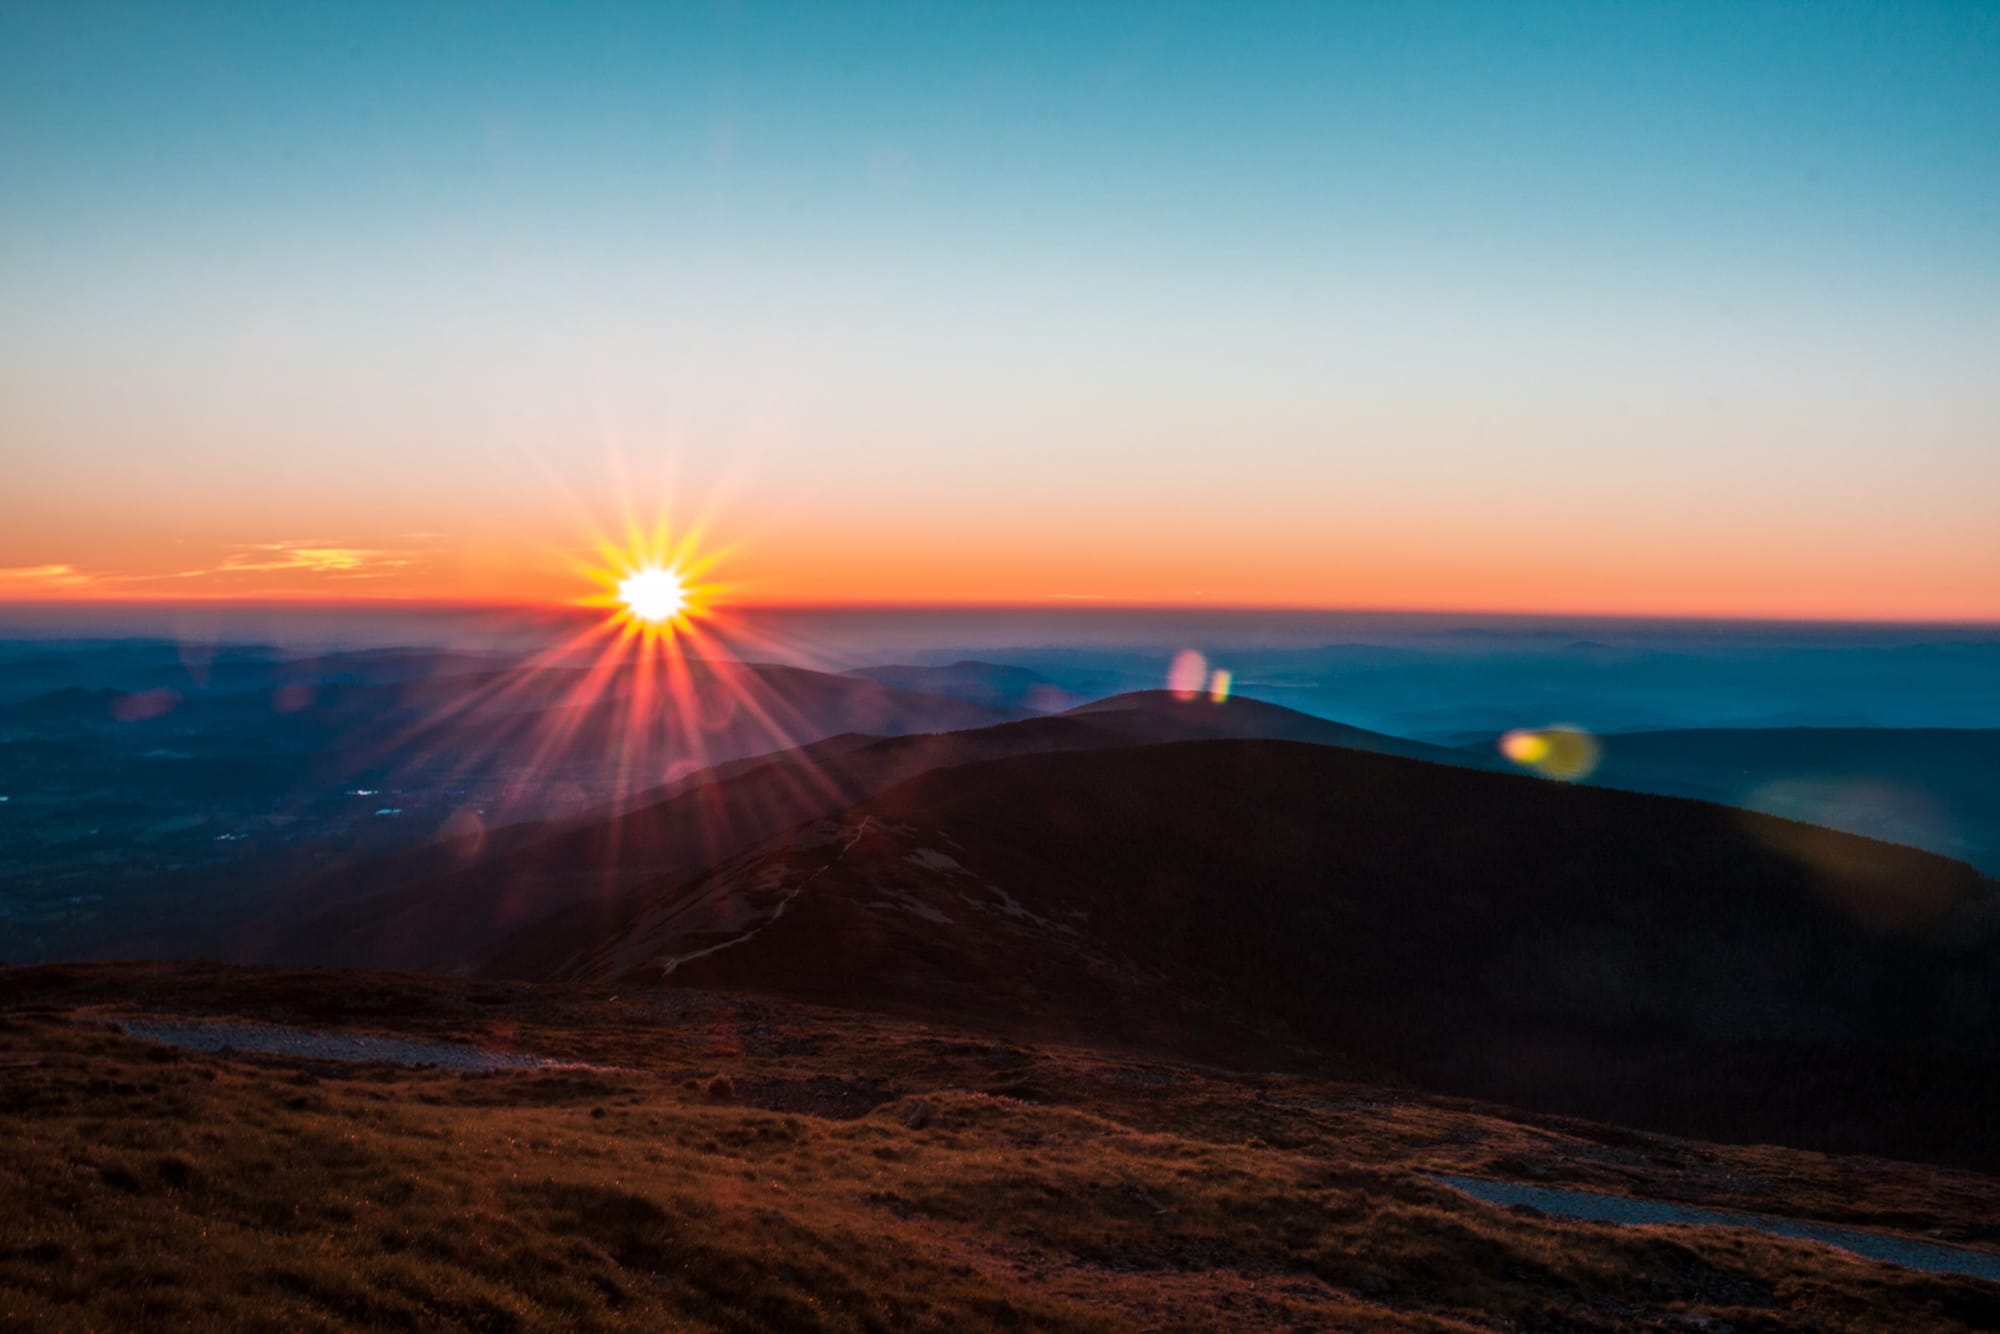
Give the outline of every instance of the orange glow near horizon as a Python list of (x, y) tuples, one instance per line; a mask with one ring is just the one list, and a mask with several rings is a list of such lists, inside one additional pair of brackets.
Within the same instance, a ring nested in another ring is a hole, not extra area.
[[(1767, 535), (1757, 546), (1721, 539), (1701, 549), (1654, 543), (1644, 533), (1501, 534), (1467, 524), (1450, 531), (1354, 525), (1307, 535), (1274, 522), (1245, 534), (1221, 512), (1207, 516), (1199, 543), (1179, 540), (1171, 523), (1147, 539), (1117, 517), (1060, 528), (1023, 521), (1003, 532), (982, 516), (955, 523), (840, 520), (775, 504), (750, 509), (741, 544), (728, 544), (732, 606), (1196, 607), (1734, 619), (2000, 622), (2000, 590), (1985, 569), (1928, 546), (1848, 544), (1835, 555)], [(556, 607), (577, 605), (579, 577), (592, 594), (581, 601), (612, 614), (632, 611), (619, 586), (652, 568), (679, 579), (688, 605), (655, 621), (674, 634), (719, 599), (704, 524), (672, 534), (626, 522), (620, 539), (578, 542), (544, 514), (500, 512), (470, 532), (401, 534), (302, 527), (295, 541), (265, 535), (235, 543), (130, 531), (95, 558), (37, 543), (0, 568), (0, 602), (406, 602)]]

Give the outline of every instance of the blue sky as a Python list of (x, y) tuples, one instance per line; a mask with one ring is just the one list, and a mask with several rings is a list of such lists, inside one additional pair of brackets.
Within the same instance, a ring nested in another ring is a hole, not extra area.
[[(1775, 539), (1791, 550), (1768, 573), (1774, 611), (1868, 524), (1906, 555), (1842, 574), (1878, 613), (1902, 596), (2000, 615), (1993, 505), (2000, 475), (2000, 9), (1990, 5), (153, 5), (12, 5), (0, 18), (0, 420), (18, 490), (0, 567), (131, 571), (162, 544), (385, 539), (383, 532), (534, 529), (552, 470), (587, 508), (617, 486), (607, 458), (675, 459), (690, 490), (732, 485), (758, 526), (858, 555), (834, 576), (872, 590), (927, 553), (986, 595), (1035, 596), (1054, 575), (1006, 551), (1027, 532), (1109, 596), (1192, 594), (1204, 580), (1175, 544), (1225, 549), (1229, 596), (1326, 587), (1325, 601), (1495, 600), (1477, 553), (1505, 542), (1520, 606), (1594, 560), (1607, 574), (1575, 595), (1603, 609), (1717, 608)], [(1444, 528), (1464, 550), (1464, 567), (1441, 568), (1414, 535)], [(1702, 552), (1683, 588), (1661, 571), (1692, 544)]]

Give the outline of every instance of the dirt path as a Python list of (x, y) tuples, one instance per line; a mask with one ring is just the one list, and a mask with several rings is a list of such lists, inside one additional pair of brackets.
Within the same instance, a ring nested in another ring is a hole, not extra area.
[(1590, 1222), (1630, 1225), (1718, 1226), (1747, 1228), (1783, 1237), (1835, 1247), (1871, 1259), (1929, 1273), (1959, 1275), (2000, 1283), (2000, 1254), (1859, 1229), (1774, 1216), (1688, 1206), (1584, 1190), (1531, 1185), (1440, 1174), (1432, 1179), (1491, 1204), (1527, 1206), (1548, 1214)]
[(175, 1017), (122, 1020), (120, 1026), (127, 1035), (143, 1040), (206, 1052), (234, 1051), (239, 1053), (349, 1062), (388, 1062), (408, 1066), (473, 1071), (592, 1068), (585, 1065), (454, 1042), (424, 1041), (228, 1020), (194, 1020)]
[(852, 837), (842, 844), (830, 860), (809, 873), (777, 903), (770, 916), (746, 932), (721, 942), (684, 955), (672, 956), (659, 965), (659, 975), (663, 980), (682, 965), (746, 943), (784, 916), (786, 910), (806, 889), (819, 876), (839, 863), (852, 848), (868, 833), (873, 817), (864, 816)]

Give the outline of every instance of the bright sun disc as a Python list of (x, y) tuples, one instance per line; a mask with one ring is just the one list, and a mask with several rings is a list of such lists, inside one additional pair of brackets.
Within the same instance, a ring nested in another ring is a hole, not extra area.
[(686, 606), (686, 592), (680, 578), (673, 571), (659, 568), (644, 568), (623, 579), (618, 586), (618, 594), (632, 615), (640, 620), (651, 623), (664, 622), (677, 616)]

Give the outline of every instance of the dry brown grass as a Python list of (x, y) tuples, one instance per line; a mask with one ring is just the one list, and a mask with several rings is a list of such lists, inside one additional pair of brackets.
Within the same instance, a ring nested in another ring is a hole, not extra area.
[[(35, 1328), (664, 1328), (766, 1329), (1272, 1327), (1594, 1329), (1680, 1327), (1700, 1316), (1740, 1329), (1975, 1328), (2000, 1321), (2000, 1290), (1968, 1280), (1927, 1277), (1741, 1231), (1622, 1229), (1563, 1223), (1475, 1204), (1427, 1179), (1440, 1170), (1568, 1182), (1993, 1241), (2000, 1196), (1986, 1177), (1769, 1149), (1726, 1149), (1295, 1077), (1229, 1076), (1070, 1047), (1011, 1042), (753, 1000), (695, 996), (623, 999), (402, 978), (251, 974), (189, 968), (0, 975), (0, 1322)], [(344, 1012), (354, 1028), (495, 1041), (625, 1068), (474, 1075), (180, 1054), (123, 1038), (107, 1021), (133, 1009), (325, 1023)]]

